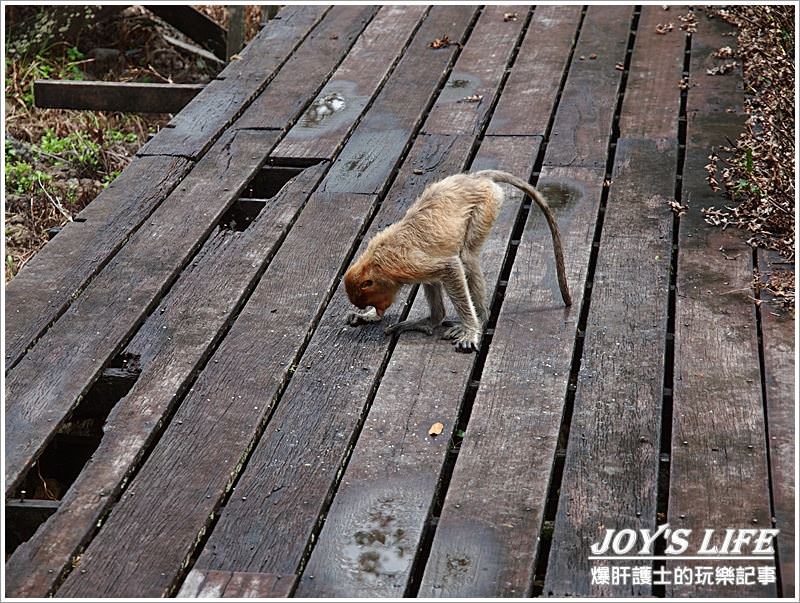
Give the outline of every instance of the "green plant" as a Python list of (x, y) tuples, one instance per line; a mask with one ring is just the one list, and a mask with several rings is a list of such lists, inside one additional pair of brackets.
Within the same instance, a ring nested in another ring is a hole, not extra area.
[(99, 144), (89, 138), (88, 134), (82, 131), (71, 132), (67, 136), (61, 137), (57, 136), (52, 129), (47, 129), (40, 142), (39, 146), (41, 150), (49, 155), (57, 156), (81, 169), (88, 170), (96, 170), (100, 167), (101, 149)]
[(24, 161), (9, 160), (9, 156), (7, 153), (5, 165), (5, 183), (7, 191), (17, 194), (23, 194), (32, 192), (38, 182), (44, 183), (48, 182), (52, 179), (51, 175), (34, 168), (32, 165)]

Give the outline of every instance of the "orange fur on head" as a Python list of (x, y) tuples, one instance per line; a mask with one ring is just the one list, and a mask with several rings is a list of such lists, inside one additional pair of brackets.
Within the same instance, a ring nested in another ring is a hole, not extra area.
[(345, 274), (344, 281), (347, 294), (351, 303), (362, 310), (369, 306), (373, 306), (380, 317), (393, 303), (400, 284), (390, 278), (376, 267), (365, 262), (357, 262)]

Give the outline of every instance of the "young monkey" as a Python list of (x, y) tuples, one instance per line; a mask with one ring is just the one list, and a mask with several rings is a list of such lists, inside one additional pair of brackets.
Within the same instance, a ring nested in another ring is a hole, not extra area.
[(544, 213), (552, 235), (559, 286), (565, 305), (572, 305), (566, 277), (560, 234), (554, 216), (542, 195), (528, 183), (506, 172), (495, 170), (485, 170), (470, 174), (454, 175), (429, 185), (401, 219), (376, 235), (369, 242), (366, 250), (347, 271), (344, 278), (346, 290), (351, 303), (363, 310), (369, 306), (374, 308), (365, 312), (348, 312), (347, 322), (352, 325), (380, 321), (403, 284), (421, 283), (430, 309), (430, 317), (399, 322), (384, 329), (389, 334), (412, 330), (432, 334), (434, 329), (443, 323), (445, 316), (442, 289), (448, 294), (461, 320), (445, 331), (445, 338), (452, 339), (458, 352), (477, 351), (481, 331), (489, 312), (485, 280), (479, 262), (480, 251), (500, 210), (504, 195), (497, 183), (510, 184), (528, 194)]

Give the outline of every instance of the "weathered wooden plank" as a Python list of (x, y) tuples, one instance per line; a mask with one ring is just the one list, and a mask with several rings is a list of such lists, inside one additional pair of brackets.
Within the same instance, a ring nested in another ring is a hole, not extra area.
[[(667, 327), (673, 215), (668, 202), (674, 199), (677, 160), (680, 87), (684, 47), (682, 33), (667, 42), (649, 43), (662, 9), (654, 6), (643, 8), (630, 68), (634, 81), (642, 81), (657, 74), (662, 78), (658, 86), (635, 85), (625, 92), (622, 114), (636, 127), (632, 137), (618, 139), (614, 167), (595, 272), (561, 486), (545, 583), (544, 594), (559, 596), (647, 596), (653, 587), (628, 580), (606, 584), (593, 581), (591, 567), (615, 563), (589, 560), (591, 544), (602, 539), (605, 528), (653, 528), (657, 520), (656, 514), (663, 392), (665, 342)], [(659, 103), (667, 117), (650, 112), (650, 103)], [(652, 560), (623, 562), (629, 566), (652, 565)], [(671, 133), (663, 124), (672, 119)]]
[(325, 16), (326, 6), (285, 6), (281, 11), (278, 19), (269, 22), (240, 54), (241, 58), (232, 62), (213, 80), (163, 129), (139, 150), (138, 155), (177, 155), (196, 159), (203, 155), (226, 128), (262, 90), (305, 38)]
[(181, 598), (210, 598), (271, 598), (288, 597), (297, 580), (297, 576), (256, 573), (221, 571), (215, 570), (194, 570), (190, 572), (177, 596)]
[(245, 9), (243, 5), (227, 5), (228, 19), (228, 26), (226, 34), (226, 47), (225, 58), (229, 61), (235, 59), (235, 55), (244, 47)]
[[(605, 528), (652, 528), (655, 524), (660, 435), (660, 413), (663, 391), (664, 341), (666, 332), (671, 243), (672, 214), (667, 201), (673, 198), (677, 144), (657, 147), (652, 141), (619, 139), (613, 177), (592, 290), (592, 303), (588, 319), (553, 538), (545, 582), (545, 594), (559, 596), (643, 596), (651, 590), (649, 585), (616, 584), (592, 584), (589, 545), (601, 539)], [(642, 565), (632, 560), (625, 565)]]
[(116, 180), (59, 232), (59, 236), (40, 250), (6, 286), (5, 358), (7, 371), (17, 364), (29, 347), (66, 308), (87, 282), (98, 272), (173, 189), (189, 170), (190, 162), (182, 158), (166, 157), (134, 158)]
[(34, 80), (34, 103), (36, 107), (101, 111), (139, 112), (150, 113), (177, 113), (195, 96), (204, 88), (205, 84), (174, 84), (125, 82), (54, 80)]
[(220, 139), (216, 146), (149, 217), (147, 226), (139, 229), (106, 267), (94, 278), (81, 295), (12, 370), (6, 379), (6, 489), (11, 492), (65, 418), (99, 375), (102, 368), (144, 318), (157, 300), (200, 246), (217, 221), (265, 161), (279, 134), (273, 131), (233, 131)]
[[(682, 30), (676, 29), (666, 34), (657, 34), (657, 25), (673, 20), (674, 14), (669, 19), (661, 6), (644, 6), (641, 11), (637, 32), (636, 46), (626, 86), (626, 98), (634, 99), (635, 107), (630, 104), (620, 113), (619, 123), (620, 137), (625, 138), (635, 138), (655, 140), (675, 138), (679, 104), (677, 93), (673, 94), (669, 106), (665, 109), (664, 88), (672, 90), (679, 88), (683, 69), (686, 35)], [(673, 10), (681, 10), (680, 5)]]
[[(621, 74), (616, 65), (625, 62), (631, 7), (589, 7), (583, 22), (580, 37), (570, 64), (569, 80), (565, 86), (560, 101), (560, 106), (569, 107), (569, 111), (559, 111), (551, 132), (551, 145), (555, 145), (559, 152), (549, 152), (545, 161), (546, 166), (601, 167), (605, 166), (605, 159), (592, 152), (599, 145), (605, 145), (611, 132), (611, 121), (617, 100), (616, 96)], [(589, 58), (596, 54), (595, 60)]]
[[(745, 118), (738, 73), (722, 76), (707, 76), (706, 68), (721, 62), (712, 56), (719, 47), (733, 45), (734, 39), (723, 34), (733, 29), (719, 20), (698, 19), (698, 32), (693, 34), (687, 109), (687, 151), (684, 171), (682, 203), (689, 206), (680, 221), (678, 258), (671, 464), (667, 521), (675, 528), (691, 528), (696, 535), (707, 529), (716, 529), (714, 544), (720, 544), (725, 528), (770, 528), (772, 515), (770, 507), (764, 407), (761, 390), (756, 316), (752, 300), (752, 252), (739, 235), (705, 225), (700, 209), (725, 201), (708, 186), (704, 169), (710, 150), (737, 138)], [(753, 584), (671, 584), (666, 587), (667, 596), (776, 596), (776, 584), (761, 584), (755, 579)], [(696, 562), (704, 566), (774, 566), (774, 557), (768, 561)], [(667, 563), (667, 570), (696, 564), (678, 560)], [(692, 539), (687, 554), (697, 553), (698, 542)]]
[(286, 135), (274, 152), (274, 156), (286, 158), (323, 158), (332, 159), (352, 128), (357, 118), (383, 83), (400, 56), (427, 11), (427, 7), (422, 6), (385, 6), (367, 27), (334, 74), (299, 121)]
[[(471, 35), (471, 40), (485, 40), (486, 44), (468, 43), (459, 59), (459, 67), (452, 72), (445, 87), (439, 96), (425, 123), (424, 132), (428, 134), (473, 135), (482, 130), (494, 97), (494, 91), (505, 70), (510, 56), (525, 24), (530, 7), (526, 6), (494, 5), (485, 8)], [(505, 19), (504, 15), (512, 13), (518, 14), (516, 19)]]
[(160, 18), (174, 27), (179, 31), (211, 51), (221, 59), (226, 59), (226, 41), (227, 35), (225, 29), (203, 13), (188, 5), (164, 5), (150, 4), (145, 7)]
[[(453, 354), (452, 347), (438, 337), (429, 337), (419, 334), (404, 334), (398, 341), (379, 386), (365, 423), (300, 583), (298, 595), (306, 597), (402, 596), (411, 578), (411, 569), (437, 487), (442, 466), (449, 450), (453, 428), (476, 355)], [(470, 169), (505, 169), (524, 176), (531, 173), (541, 139), (537, 137), (487, 137)], [(500, 215), (482, 254), (482, 262), (490, 293), (494, 291), (523, 196), (513, 188), (507, 196)], [(417, 295), (410, 314), (421, 317), (428, 311), (423, 295)], [(428, 435), (429, 426), (438, 421), (445, 422), (445, 431), (434, 439)]]
[(492, 115), (492, 119), (487, 130), (487, 135), (544, 135), (550, 118), (550, 112), (564, 72), (581, 17), (582, 9), (579, 5), (561, 6), (539, 5), (535, 9), (524, 40), (519, 50), (514, 69), (507, 80), (503, 93)]
[(409, 89), (419, 86), (432, 76), (428, 70), (429, 64), (438, 64), (442, 57), (452, 57), (453, 45), (436, 49), (430, 46), (431, 42), (446, 35), (445, 31), (460, 31), (462, 14), (456, 12), (448, 19), (437, 16), (439, 31), (430, 26), (431, 16), (427, 17), (405, 54), (413, 53), (418, 63), (405, 74), (406, 88), (396, 86), (382, 94), (384, 105), (392, 108), (392, 114), (383, 114), (374, 107), (360, 124), (332, 166), (331, 175), (324, 184), (324, 190), (331, 192), (355, 192), (365, 194), (374, 194), (378, 192), (387, 178), (397, 167), (397, 156), (386, 151), (405, 145), (407, 140), (404, 130), (399, 124), (413, 116), (420, 108), (427, 109), (434, 98), (433, 89), (429, 95), (414, 98), (410, 103)]
[[(783, 597), (793, 598), (795, 594), (795, 451), (795, 407), (794, 403), (795, 371), (794, 317), (788, 310), (776, 307), (768, 302), (770, 295), (768, 291), (761, 291), (761, 318), (762, 344), (764, 359), (764, 373), (772, 491), (775, 525), (780, 531), (777, 540), (778, 560), (780, 564), (780, 581)], [(775, 253), (758, 250), (759, 266), (762, 273), (791, 268)], [(772, 265), (773, 260), (781, 263)]]
[[(337, 277), (377, 199), (372, 195), (318, 193), (312, 196), (242, 312), (177, 411), (171, 423), (107, 521), (78, 561), (80, 572), (74, 570), (59, 591), (58, 595), (112, 593), (160, 594), (171, 593), (194, 549), (198, 536), (207, 529), (260, 432), (282, 388), (296, 369), (297, 358), (323, 309)], [(446, 76), (455, 49), (435, 55), (435, 61), (424, 55), (429, 37), (444, 31), (455, 41), (463, 37), (475, 8), (443, 6), (434, 8), (418, 34), (424, 42), (412, 44), (372, 107), (382, 116), (393, 115), (408, 133), (402, 144), (386, 151), (400, 155), (424, 113), (424, 104), (413, 113), (403, 104), (394, 112), (397, 87), (420, 98), (428, 98)], [(210, 441), (231, 443), (199, 457), (196, 452)], [(179, 479), (182, 487), (164, 490), (163, 485)], [(137, 492), (159, 492), (157, 497), (131, 496)], [(126, 556), (115, 554), (121, 542), (125, 542)], [(173, 521), (177, 513), (182, 522)], [(227, 501), (239, 500), (239, 494)]]
[(105, 424), (103, 438), (93, 456), (64, 497), (60, 511), (38, 530), (34, 537), (19, 548), (6, 563), (6, 592), (15, 596), (45, 596), (53, 589), (83, 542), (89, 539), (96, 525), (111, 506), (168, 414), (178, 402), (246, 296), (254, 287), (264, 265), (274, 254), (325, 170), (325, 165), (305, 170), (268, 203), (244, 232), (218, 228), (124, 350), (128, 358), (133, 358), (140, 371), (138, 379), (125, 397), (118, 402)]
[[(373, 7), (347, 7), (339, 6), (334, 8), (289, 59), (264, 91), (253, 101), (233, 126), (240, 128), (286, 129), (295, 123), (295, 119), (288, 120), (287, 116), (302, 113), (317, 94), (330, 74), (348, 54), (377, 8)], [(312, 99), (307, 98), (309, 89), (313, 90)]]
[[(87, 224), (70, 224), (59, 233), (58, 241), (52, 241), (30, 261), (8, 286), (7, 293), (7, 315), (16, 317), (6, 325), (6, 370), (16, 364), (28, 348), (67, 307), (82, 288), (110, 259), (188, 171), (190, 163), (182, 158), (136, 158), (116, 181), (77, 217)], [(337, 6), (284, 66), (251, 107), (232, 127), (253, 128), (265, 114), (271, 116), (280, 129), (296, 120), (302, 110), (317, 93), (321, 83), (346, 53), (374, 10), (363, 6), (357, 12)], [(152, 174), (163, 174), (162, 179), (153, 181)], [(297, 73), (302, 73), (308, 77), (298, 78)]]

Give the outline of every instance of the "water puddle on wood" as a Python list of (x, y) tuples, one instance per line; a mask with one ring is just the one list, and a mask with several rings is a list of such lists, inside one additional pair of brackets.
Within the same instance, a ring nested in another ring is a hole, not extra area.
[(381, 577), (397, 575), (407, 570), (413, 559), (413, 550), (407, 550), (409, 545), (404, 530), (396, 525), (396, 518), (390, 509), (392, 501), (388, 500), (382, 504), (380, 509), (371, 513), (367, 521), (353, 534), (352, 542), (342, 548), (343, 569), (355, 575), (358, 580), (370, 583), (377, 582)]

